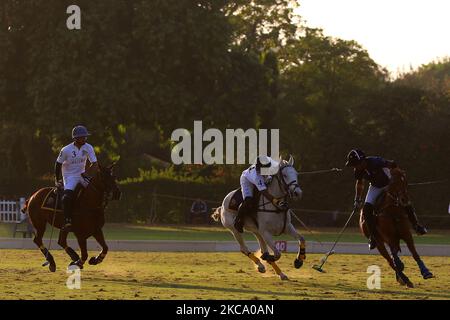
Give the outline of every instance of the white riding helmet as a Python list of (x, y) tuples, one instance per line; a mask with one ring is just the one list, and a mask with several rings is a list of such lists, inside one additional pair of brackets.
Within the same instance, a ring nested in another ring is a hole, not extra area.
[(260, 174), (263, 175), (273, 175), (277, 173), (279, 169), (279, 162), (276, 161), (270, 157), (266, 155), (259, 155), (254, 162), (255, 167), (260, 170)]

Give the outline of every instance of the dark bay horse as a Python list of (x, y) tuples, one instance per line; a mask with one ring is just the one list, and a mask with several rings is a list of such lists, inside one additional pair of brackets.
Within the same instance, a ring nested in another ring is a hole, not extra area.
[[(60, 229), (58, 243), (66, 252), (72, 260), (71, 265), (76, 265), (82, 268), (88, 257), (87, 246), (87, 239), (92, 235), (102, 248), (101, 252), (95, 257), (91, 257), (88, 264), (95, 265), (101, 263), (107, 254), (108, 248), (106, 244), (102, 230), (105, 222), (104, 215), (104, 210), (107, 204), (108, 198), (112, 193), (112, 200), (118, 200), (120, 197), (120, 191), (116, 183), (116, 179), (113, 174), (113, 170), (114, 164), (108, 167), (103, 167), (99, 166), (99, 170), (91, 175), (89, 183), (85, 189), (81, 191), (75, 203), (72, 226), (69, 231), (62, 229), (64, 225), (64, 216), (60, 210), (57, 211), (55, 217), (55, 211), (43, 208), (43, 204), (46, 198), (50, 193), (55, 191), (55, 188), (48, 187), (40, 189), (31, 196), (26, 202), (25, 207), (21, 210), (28, 213), (31, 222), (36, 231), (34, 241), (44, 255), (47, 261), (44, 265), (49, 265), (49, 269), (52, 273), (56, 271), (56, 264), (52, 255), (43, 243), (43, 236), (45, 232), (47, 223), (59, 229)], [(81, 258), (67, 243), (67, 237), (70, 230), (74, 233), (77, 239), (81, 253)]]
[[(402, 240), (407, 244), (408, 248), (419, 267), (421, 273), (424, 279), (428, 279), (433, 277), (433, 275), (424, 264), (416, 250), (411, 232), (411, 226), (404, 208), (410, 202), (407, 192), (407, 181), (405, 172), (397, 168), (391, 170), (391, 182), (387, 190), (379, 201), (378, 212), (376, 219), (377, 233), (376, 237), (377, 247), (380, 253), (388, 262), (390, 266), (396, 273), (396, 279), (401, 285), (405, 285), (409, 287), (415, 287), (409, 279), (404, 273), (404, 265), (398, 255), (400, 251), (400, 240)], [(364, 235), (368, 238), (369, 234), (368, 229), (365, 223), (362, 211), (360, 217), (360, 227)], [(389, 246), (392, 256), (390, 256), (386, 248), (385, 243)]]

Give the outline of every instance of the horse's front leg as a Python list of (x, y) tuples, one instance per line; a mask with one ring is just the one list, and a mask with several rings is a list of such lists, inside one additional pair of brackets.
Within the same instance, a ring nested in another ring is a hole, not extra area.
[(239, 243), (240, 247), (240, 251), (246, 256), (253, 261), (257, 268), (257, 269), (260, 273), (264, 273), (266, 271), (264, 266), (258, 258), (250, 251), (246, 245), (242, 236), (237, 230), (233, 229), (231, 229), (233, 235), (237, 242)]
[(261, 258), (269, 263), (272, 267), (281, 280), (288, 280), (288, 277), (284, 274), (276, 263), (276, 261), (280, 259), (281, 255), (281, 252), (276, 248), (272, 235), (268, 232), (266, 231), (262, 233), (262, 237), (269, 247), (274, 253), (273, 257), (267, 253), (263, 253), (262, 257)]
[(291, 222), (287, 227), (287, 231), (286, 233), (290, 235), (297, 240), (299, 244), (299, 248), (297, 256), (295, 260), (294, 261), (294, 267), (298, 269), (299, 268), (303, 265), (303, 262), (306, 258), (306, 243), (304, 237), (298, 233), (298, 232), (292, 224)]
[(75, 235), (77, 236), (77, 240), (80, 248), (81, 254), (81, 258), (76, 261), (71, 263), (70, 265), (75, 265), (79, 267), (81, 269), (83, 269), (83, 266), (86, 261), (88, 257), (87, 246), (87, 237), (83, 236)]
[(396, 279), (401, 285), (405, 285), (410, 288), (414, 287), (413, 283), (410, 280), (403, 272), (404, 268), (404, 264), (398, 256), (399, 249), (399, 245), (390, 245), (392, 255), (392, 259), (389, 254), (384, 244), (379, 237), (377, 240), (377, 247), (379, 251), (385, 258), (389, 263), (391, 267), (396, 273)]
[(45, 221), (39, 225), (35, 225), (36, 231), (36, 233), (34, 237), (33, 241), (39, 248), (42, 253), (46, 259), (46, 262), (42, 265), (44, 266), (49, 265), (49, 269), (52, 273), (56, 271), (56, 264), (54, 258), (47, 248), (44, 246), (43, 241), (43, 237), (45, 230), (46, 223)]
[(68, 246), (67, 241), (68, 232), (63, 229), (60, 229), (58, 243), (65, 251), (70, 257), (73, 263), (80, 259), (79, 255), (76, 253), (74, 249)]
[(408, 233), (404, 232), (407, 234), (404, 238), (405, 241), (408, 247), (408, 248), (416, 262), (424, 279), (429, 279), (434, 277), (434, 276), (430, 270), (429, 270), (421, 259), (415, 247), (413, 239), (411, 234), (408, 229)]
[(108, 247), (105, 241), (103, 231), (99, 228), (93, 235), (96, 240), (100, 245), (102, 248), (101, 252), (96, 257), (92, 257), (89, 261), (90, 266), (91, 265), (96, 265), (102, 262), (104, 258), (105, 258), (108, 251)]

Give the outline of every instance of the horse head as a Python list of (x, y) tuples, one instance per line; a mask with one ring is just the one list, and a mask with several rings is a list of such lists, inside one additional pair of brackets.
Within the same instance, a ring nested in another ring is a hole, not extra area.
[(291, 154), (288, 161), (284, 160), (280, 160), (280, 166), (278, 174), (279, 174), (284, 185), (284, 188), (288, 194), (291, 199), (296, 200), (300, 200), (302, 196), (302, 191), (298, 183), (298, 173), (294, 167), (294, 159)]
[(99, 164), (99, 169), (96, 176), (100, 182), (101, 187), (104, 192), (109, 195), (112, 194), (111, 200), (120, 200), (121, 196), (121, 192), (117, 184), (117, 180), (114, 174), (114, 168), (117, 162), (113, 162), (111, 165), (104, 167)]
[(391, 180), (388, 189), (388, 193), (394, 198), (402, 205), (406, 205), (409, 201), (407, 190), (408, 183), (406, 177), (406, 172), (398, 168), (395, 168), (390, 170), (391, 176)]

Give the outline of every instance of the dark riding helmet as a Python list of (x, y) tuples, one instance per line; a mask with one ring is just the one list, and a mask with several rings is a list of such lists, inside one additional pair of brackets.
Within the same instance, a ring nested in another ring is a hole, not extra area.
[(347, 156), (347, 161), (345, 164), (346, 168), (347, 167), (353, 166), (358, 164), (363, 160), (364, 160), (366, 156), (365, 156), (364, 152), (358, 149), (352, 149)]
[(75, 127), (74, 127), (72, 131), (72, 138), (77, 138), (86, 137), (90, 135), (86, 127), (80, 125)]

